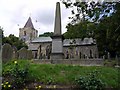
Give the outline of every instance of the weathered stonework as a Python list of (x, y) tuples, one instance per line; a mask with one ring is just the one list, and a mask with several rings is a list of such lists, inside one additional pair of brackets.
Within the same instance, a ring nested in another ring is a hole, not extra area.
[(53, 63), (57, 63), (56, 62), (55, 60), (68, 59), (75, 59), (79, 60), (83, 59), (87, 60), (89, 59), (98, 58), (99, 56), (96, 40), (92, 38), (84, 38), (83, 40), (79, 38), (73, 39), (64, 39), (62, 35), (61, 34), (61, 19), (60, 4), (58, 1), (56, 5), (55, 22), (54, 31), (54, 35), (50, 37), (37, 37), (38, 31), (34, 29), (34, 27), (32, 23), (31, 18), (29, 18), (24, 27), (25, 28), (20, 28), (19, 33), (19, 38), (24, 40), (28, 45), (28, 50), (31, 50), (33, 55), (33, 58), (36, 59), (49, 59), (53, 60)]
[(64, 58), (63, 49), (63, 36), (61, 34), (61, 17), (60, 4), (58, 1), (56, 5), (56, 10), (55, 21), (54, 34), (51, 38), (52, 38), (52, 48), (51, 59), (60, 59)]
[(28, 46), (29, 44), (32, 40), (38, 36), (38, 31), (34, 29), (30, 16), (29, 18), (24, 27), (25, 28), (20, 28), (19, 31), (19, 39), (23, 39), (21, 40), (25, 41), (25, 42)]

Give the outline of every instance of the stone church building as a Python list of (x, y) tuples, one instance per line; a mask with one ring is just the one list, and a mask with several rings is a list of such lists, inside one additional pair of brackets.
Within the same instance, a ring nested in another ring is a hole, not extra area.
[[(36, 59), (49, 59), (51, 58), (52, 42), (52, 38), (50, 37), (38, 37), (38, 32), (34, 27), (30, 16), (24, 27), (19, 29), (19, 39), (21, 39), (28, 45), (28, 49), (31, 50), (32, 50), (33, 56)], [(83, 40), (79, 38), (75, 38), (77, 39), (64, 39), (63, 42), (63, 47), (64, 59), (83, 59), (98, 58), (98, 50), (96, 42), (97, 41), (92, 38), (84, 38)]]

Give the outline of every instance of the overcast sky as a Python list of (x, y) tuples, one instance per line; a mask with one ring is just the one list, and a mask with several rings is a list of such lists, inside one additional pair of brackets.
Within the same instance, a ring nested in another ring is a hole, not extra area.
[[(14, 34), (15, 36), (19, 36), (19, 28), (23, 28), (29, 17), (29, 15), (32, 19), (33, 24), (36, 30), (37, 29), (39, 33), (40, 34), (41, 34), (45, 32), (53, 32), (54, 30), (54, 20), (55, 14), (56, 2), (59, 1), (60, 3), (60, 0), (0, 0), (0, 26), (3, 27), (5, 37), (6, 36), (8, 36), (10, 34)], [(66, 28), (65, 27), (69, 21), (68, 16), (70, 16), (71, 12), (67, 9), (65, 7), (61, 2), (61, 12), (62, 16), (61, 14), (62, 20), (62, 33), (66, 32)]]

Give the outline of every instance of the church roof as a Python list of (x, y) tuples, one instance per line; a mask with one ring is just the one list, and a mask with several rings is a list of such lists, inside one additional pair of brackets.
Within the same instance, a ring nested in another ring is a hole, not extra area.
[(92, 38), (84, 38), (83, 40), (81, 39), (65, 39), (63, 42), (63, 46), (78, 45), (82, 45), (80, 46), (85, 45), (89, 45), (96, 44), (96, 41)]
[[(69, 47), (70, 45), (79, 45), (79, 46), (84, 46), (84, 45), (93, 45), (93, 44), (96, 44), (96, 42), (95, 39), (92, 38), (85, 38), (83, 40), (79, 38), (78, 39), (66, 39), (63, 41), (63, 45), (64, 47)], [(32, 44), (30, 44), (30, 46), (29, 46), (29, 50), (37, 50), (39, 46), (39, 44), (38, 45), (36, 44), (35, 46), (34, 43), (47, 43), (49, 42), (52, 43), (52, 38), (51, 37), (38, 37), (36, 38), (31, 42)], [(36, 45), (37, 45), (37, 46)]]
[(34, 27), (30, 16), (28, 19), (28, 20), (25, 25), (24, 28), (30, 27), (30, 28), (34, 29)]
[(39, 42), (52, 42), (52, 41), (51, 37), (39, 37), (35, 38), (32, 42), (32, 43)]
[[(83, 40), (79, 38), (77, 39), (64, 39), (63, 44), (63, 46), (78, 45), (87, 45), (96, 44), (96, 41), (92, 38), (84, 38)], [(32, 42), (32, 43), (36, 43), (47, 42), (52, 42), (52, 38), (50, 37), (39, 37), (35, 38)]]

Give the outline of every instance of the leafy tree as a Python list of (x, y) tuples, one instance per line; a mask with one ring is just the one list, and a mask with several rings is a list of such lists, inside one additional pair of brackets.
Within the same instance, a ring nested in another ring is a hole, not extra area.
[(67, 30), (68, 31), (63, 34), (65, 38), (80, 38), (84, 39), (86, 37), (93, 37), (94, 39), (94, 32), (95, 28), (93, 23), (86, 21), (78, 23), (74, 25), (73, 25), (70, 23), (66, 26)]
[(16, 47), (18, 50), (22, 48), (23, 47), (27, 48), (29, 47), (25, 44), (26, 43), (21, 40), (18, 40), (20, 39), (12, 34), (11, 34), (7, 37), (3, 37), (2, 42), (3, 40), (3, 44), (8, 43), (13, 46), (17, 46)]
[[(84, 2), (78, 2), (70, 0), (62, 0), (66, 7), (68, 8), (72, 8), (72, 12), (73, 16), (68, 18), (72, 19), (72, 22), (70, 23), (66, 26), (67, 30), (68, 31), (64, 34), (65, 38), (77, 38), (92, 37), (96, 39), (100, 55), (104, 55), (108, 53), (109, 52), (111, 56), (111, 57), (115, 57), (115, 55), (120, 55), (120, 22), (119, 23), (120, 17), (120, 3), (118, 2), (111, 3), (109, 2), (102, 2), (104, 3), (96, 2), (88, 2), (90, 3)], [(77, 14), (75, 11), (74, 7), (76, 7)]]
[(53, 35), (53, 32), (45, 32), (44, 34), (40, 34), (39, 37), (48, 37)]
[(94, 22), (99, 22), (99, 20), (103, 17), (109, 16), (112, 12), (110, 11), (112, 11), (115, 4), (116, 3), (108, 2), (99, 2), (101, 1), (96, 2), (96, 0), (86, 1), (87, 2), (80, 0), (82, 1), (78, 0), (61, 0), (65, 6), (67, 8), (71, 8), (71, 10), (72, 16), (68, 18), (73, 20), (72, 21), (71, 23), (77, 23), (81, 21), (87, 21), (85, 20), (89, 21), (87, 20)]

